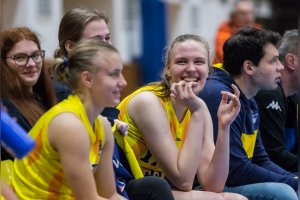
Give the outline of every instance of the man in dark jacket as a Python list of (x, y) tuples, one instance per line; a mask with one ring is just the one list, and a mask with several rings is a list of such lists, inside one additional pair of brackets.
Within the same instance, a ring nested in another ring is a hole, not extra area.
[(284, 66), (284, 70), (282, 71), (281, 80), (278, 86), (275, 90), (265, 90), (259, 91), (255, 97), (255, 99), (259, 108), (260, 118), (260, 128), (262, 141), (271, 160), (283, 168), (291, 172), (298, 172), (298, 161), (297, 152), (292, 150), (297, 149), (296, 134), (295, 130), (296, 126), (297, 110), (296, 99), (298, 91), (298, 54), (297, 50), (298, 46), (298, 30), (294, 29), (285, 32), (278, 48), (280, 61)]
[(264, 199), (297, 199), (296, 193), (291, 188), (297, 191), (298, 185), (295, 175), (283, 169), (271, 161), (262, 143), (259, 131), (259, 117), (258, 108), (253, 98), (260, 89), (271, 90), (276, 88), (280, 78), (283, 67), (279, 60), (279, 54), (276, 48), (277, 43), (280, 38), (279, 34), (268, 31), (251, 28), (246, 28), (241, 30), (229, 38), (225, 43), (223, 48), (224, 56), (224, 62), (222, 67), (214, 67), (214, 70), (208, 77), (205, 87), (199, 96), (205, 101), (211, 114), (214, 127), (214, 138), (217, 137), (218, 127), (217, 110), (221, 97), (221, 91), (228, 91), (232, 92), (231, 84), (237, 85), (240, 91), (241, 110), (235, 121), (232, 124), (230, 128), (230, 167), (226, 191), (234, 192), (242, 194), (250, 199), (254, 199), (258, 196)]

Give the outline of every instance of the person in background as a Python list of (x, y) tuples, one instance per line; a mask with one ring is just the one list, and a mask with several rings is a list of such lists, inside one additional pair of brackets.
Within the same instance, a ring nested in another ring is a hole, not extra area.
[[(230, 125), (237, 115), (240, 109), (239, 94), (237, 87), (233, 86), (234, 94), (230, 92), (222, 92), (222, 98), (219, 102), (218, 116), (220, 120), (219, 127), (219, 137), (216, 146), (214, 146), (212, 124), (210, 114), (203, 100), (195, 95), (203, 89), (208, 73), (210, 60), (208, 43), (202, 37), (195, 35), (185, 34), (175, 38), (166, 53), (166, 62), (161, 82), (154, 82), (140, 88), (125, 98), (117, 107), (120, 111), (119, 119), (129, 124), (128, 135), (124, 138), (132, 148), (138, 160), (144, 175), (165, 177), (170, 182), (175, 199), (204, 200), (215, 199), (236, 199), (245, 200), (246, 198), (240, 195), (231, 193), (221, 193), (228, 175), (229, 161), (229, 131)], [(193, 190), (193, 183), (196, 176), (203, 190)], [(227, 103), (230, 98), (231, 102)]]
[(255, 22), (254, 5), (253, 0), (235, 0), (232, 11), (231, 11), (229, 20), (224, 22), (219, 26), (215, 35), (215, 40), (214, 55), (213, 63), (223, 63), (223, 51), (222, 49), (225, 42), (232, 34), (236, 32), (242, 28), (247, 27), (261, 28), (261, 25)]
[[(116, 127), (119, 131), (115, 135), (116, 140), (113, 157), (113, 164), (115, 175), (116, 188), (118, 193), (131, 200), (140, 199), (165, 200), (174, 199), (168, 184), (164, 179), (156, 177), (143, 177), (135, 157), (130, 148), (125, 148), (127, 145), (123, 138), (123, 134), (126, 134), (127, 128), (127, 124), (117, 121)], [(65, 13), (60, 23), (58, 35), (59, 41), (59, 47), (55, 53), (55, 59), (66, 62), (68, 61), (69, 53), (78, 42), (93, 38), (98, 39), (111, 45), (110, 36), (110, 32), (107, 24), (109, 21), (108, 17), (102, 12), (95, 9), (85, 8), (74, 8)], [(56, 87), (56, 93), (59, 101), (65, 99), (71, 92), (68, 85), (54, 79)], [(107, 116), (113, 126), (119, 112), (119, 111), (113, 107), (105, 108), (100, 115)]]
[(96, 199), (125, 199), (117, 194), (114, 184), (114, 177), (112, 163), (113, 141), (113, 137), (110, 125), (106, 118), (100, 116), (99, 113), (107, 106), (114, 106), (119, 103), (121, 90), (126, 86), (126, 82), (122, 74), (123, 65), (118, 51), (111, 45), (98, 40), (87, 40), (75, 46), (70, 54), (68, 62), (58, 62), (54, 71), (57, 78), (68, 83), (73, 92), (67, 99), (59, 103), (53, 107), (42, 116), (29, 132), (30, 136), (35, 139), (36, 147), (26, 156), (21, 159), (15, 159), (14, 163), (13, 184), (14, 189), (17, 195), (21, 199), (33, 199), (37, 198), (44, 199)]
[(293, 172), (298, 172), (298, 159), (297, 154), (289, 151), (296, 148), (296, 120), (297, 114), (296, 101), (293, 101), (298, 93), (298, 70), (299, 66), (298, 59), (298, 30), (294, 29), (295, 30), (289, 30), (285, 32), (278, 47), (279, 55), (279, 59), (284, 67), (281, 73), (280, 81), (277, 88), (274, 90), (265, 90), (259, 91), (255, 97), (259, 109), (260, 119), (260, 123), (259, 127), (261, 132), (261, 138), (266, 150), (269, 155), (271, 160), (288, 171)]
[[(45, 67), (44, 60), (45, 51), (41, 47), (39, 40), (36, 33), (26, 27), (18, 27), (16, 28), (10, 28), (2, 31), (0, 39), (1, 47), (1, 102), (5, 107), (10, 116), (16, 118), (18, 124), (27, 132), (28, 132), (40, 117), (46, 111), (56, 104), (54, 89), (51, 84), (51, 80)], [(1, 146), (1, 160), (12, 160), (15, 158), (11, 155)]]
[[(89, 38), (98, 38), (98, 39), (111, 44), (110, 39), (110, 33), (107, 26), (109, 19), (105, 14), (95, 9), (83, 8), (74, 8), (65, 13), (65, 14), (61, 20), (58, 33), (59, 48), (55, 51), (54, 56), (57, 60), (58, 58), (66, 60), (70, 51), (75, 45), (79, 41)], [(54, 84), (56, 95), (59, 102), (65, 99), (70, 95), (71, 91), (68, 85), (62, 83), (55, 79), (53, 80)]]
[(228, 187), (224, 190), (242, 194), (251, 199), (258, 197), (265, 199), (298, 199), (295, 192), (298, 189), (297, 176), (283, 169), (271, 161), (263, 146), (259, 130), (259, 116), (257, 106), (253, 98), (259, 90), (271, 90), (276, 88), (281, 76), (281, 72), (284, 68), (279, 60), (279, 54), (276, 48), (280, 35), (271, 31), (261, 30), (253, 28), (245, 28), (236, 33), (226, 41), (223, 48), (224, 52), (224, 63), (222, 67), (214, 67), (212, 73), (208, 76), (206, 84), (199, 96), (205, 101), (212, 116), (214, 131), (214, 137), (215, 141), (219, 137), (218, 130), (218, 125), (220, 121), (217, 117), (217, 107), (222, 96), (220, 95), (221, 91), (233, 92), (231, 85), (233, 84), (237, 86), (241, 92), (239, 97), (241, 104), (241, 109), (238, 115), (230, 127), (230, 165), (228, 178), (226, 184)]

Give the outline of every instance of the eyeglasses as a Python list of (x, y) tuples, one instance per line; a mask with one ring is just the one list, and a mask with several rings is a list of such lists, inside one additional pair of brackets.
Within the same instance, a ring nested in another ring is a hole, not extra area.
[(45, 51), (43, 50), (39, 50), (41, 51), (36, 51), (31, 55), (29, 56), (25, 54), (18, 54), (8, 57), (5, 58), (9, 58), (13, 59), (13, 60), (17, 66), (22, 67), (26, 65), (27, 65), (27, 64), (29, 60), (30, 57), (36, 64), (37, 64), (41, 63), (45, 55)]

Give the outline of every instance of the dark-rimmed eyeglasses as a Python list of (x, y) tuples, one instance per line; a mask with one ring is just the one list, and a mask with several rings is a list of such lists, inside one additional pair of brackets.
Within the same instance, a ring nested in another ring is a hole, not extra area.
[(41, 51), (36, 51), (31, 55), (29, 56), (25, 54), (18, 54), (8, 57), (5, 58), (11, 58), (17, 66), (22, 67), (26, 65), (27, 65), (27, 64), (29, 60), (30, 57), (36, 64), (37, 64), (41, 63), (43, 60), (45, 55), (45, 51), (43, 50), (39, 50)]

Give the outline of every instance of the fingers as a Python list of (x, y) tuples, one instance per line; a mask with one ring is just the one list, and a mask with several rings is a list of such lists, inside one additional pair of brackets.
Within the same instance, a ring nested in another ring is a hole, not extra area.
[(233, 87), (234, 93), (235, 94), (238, 99), (240, 95), (240, 92), (236, 85), (232, 84), (231, 85), (232, 89)]
[(193, 86), (197, 84), (198, 83), (193, 82), (189, 82), (181, 81), (177, 83), (173, 83), (171, 86), (171, 96), (175, 97), (175, 96), (179, 98), (180, 99), (184, 99), (190, 96), (191, 96), (195, 95), (193, 91)]
[(128, 124), (117, 119), (114, 120), (114, 121), (117, 125), (117, 129), (122, 135), (126, 136), (128, 133)]
[(235, 92), (235, 94), (229, 93), (231, 92), (221, 91), (222, 96), (221, 103), (222, 104), (227, 104), (228, 99), (232, 99), (231, 100), (229, 103), (229, 104), (233, 103), (234, 106), (239, 106), (240, 104), (239, 97), (238, 99), (239, 93), (239, 91), (237, 91), (238, 93), (238, 97)]
[(240, 103), (239, 100), (240, 92), (236, 85), (232, 84), (231, 85), (232, 89), (233, 87), (234, 93), (233, 95), (232, 93), (225, 91), (221, 91), (222, 97), (221, 103), (227, 103), (227, 102), (229, 98), (235, 102), (233, 103)]
[(227, 96), (228, 92), (222, 91), (221, 92), (222, 95), (221, 104), (226, 104), (228, 99), (228, 94)]

